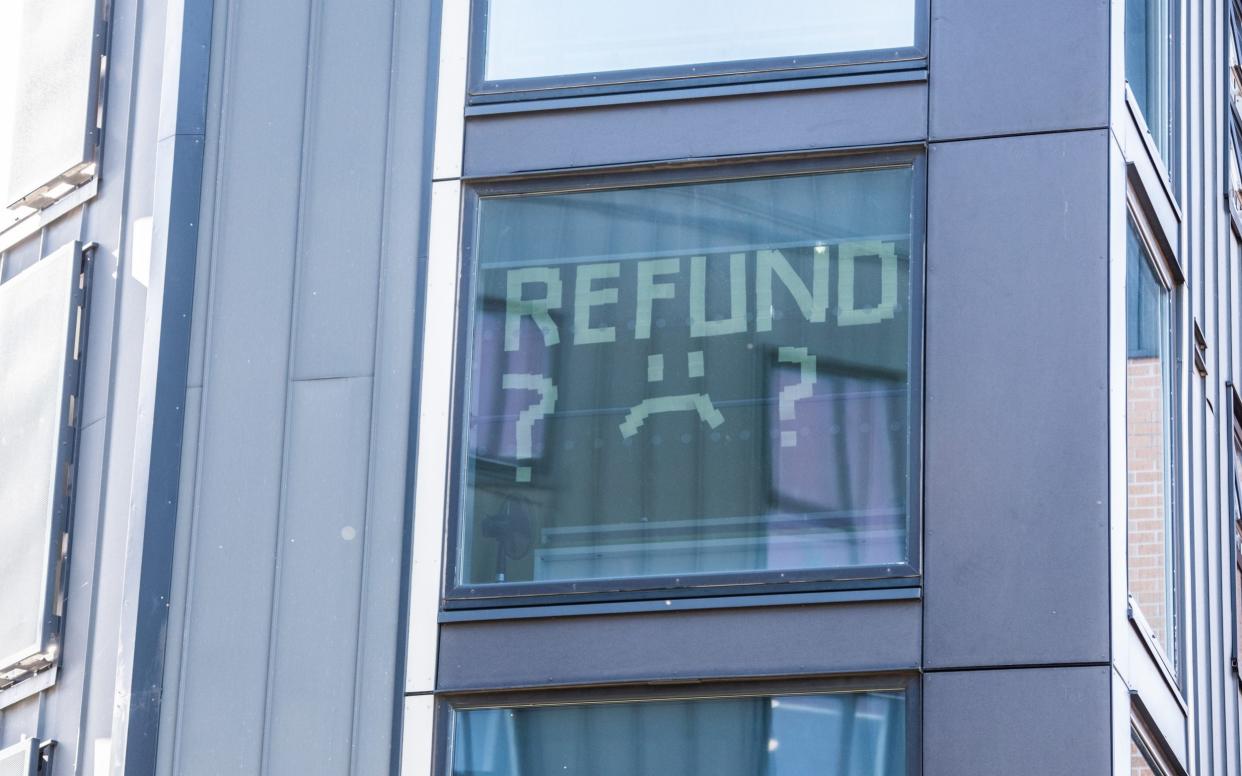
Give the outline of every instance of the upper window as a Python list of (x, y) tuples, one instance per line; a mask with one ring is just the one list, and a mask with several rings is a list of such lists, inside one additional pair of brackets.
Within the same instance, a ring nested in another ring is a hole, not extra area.
[(466, 319), (468, 401), (461, 403), (459, 529), (454, 594), (474, 596), (654, 589), (762, 581), (788, 582), (910, 575), (915, 442), (917, 305), (922, 250), (914, 219), (916, 166), (909, 158), (889, 165), (796, 171), (742, 178), (579, 190), (482, 192), (478, 205), (469, 313)]
[(1230, 153), (1228, 157), (1228, 194), (1229, 206), (1235, 230), (1242, 238), (1242, 53), (1242, 0), (1234, 0), (1230, 5), (1229, 45), (1226, 46), (1229, 65), (1229, 98), (1231, 119), (1228, 123)]
[(802, 776), (806, 774), (836, 774), (840, 776), (903, 776), (910, 772), (906, 696), (900, 689), (863, 692), (704, 698), (458, 709), (453, 714), (450, 776), (521, 776), (525, 774), (564, 774), (568, 776), (629, 776), (633, 774), (677, 774), (681, 776)]
[(643, 89), (666, 80), (765, 72), (797, 75), (820, 68), (920, 60), (925, 56), (923, 25), (925, 0), (776, 0), (764, 4), (743, 0), (632, 0), (622, 3), (593, 0), (476, 0), (474, 91), (481, 94), (640, 82)]
[(1150, 638), (1155, 642), (1172, 672), (1176, 675), (1178, 647), (1177, 565), (1178, 531), (1175, 504), (1174, 428), (1175, 406), (1172, 294), (1133, 221), (1128, 228), (1127, 257), (1127, 350), (1126, 373), (1127, 439), (1127, 560), (1129, 593)]
[(1126, 0), (1125, 45), (1125, 75), (1153, 141), (1167, 169), (1172, 172), (1175, 161), (1172, 154), (1174, 141), (1173, 76), (1173, 8), (1176, 0)]
[(4, 208), (44, 207), (94, 175), (98, 134), (98, 97), (104, 37), (101, 20), (101, 0), (2, 0), (0, 8), (0, 229), (7, 225)]

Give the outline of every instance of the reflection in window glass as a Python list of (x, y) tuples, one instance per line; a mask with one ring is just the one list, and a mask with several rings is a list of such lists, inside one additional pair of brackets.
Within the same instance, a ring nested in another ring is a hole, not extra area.
[(593, 0), (489, 0), (484, 79), (492, 81), (775, 58), (789, 58), (850, 52), (877, 52), (866, 60), (891, 59), (915, 44), (916, 0), (778, 0), (759, 4), (746, 0), (628, 0), (624, 3)]
[(1128, 575), (1130, 593), (1150, 625), (1154, 637), (1170, 660), (1176, 658), (1175, 550), (1172, 496), (1172, 395), (1170, 295), (1155, 268), (1133, 224), (1129, 225), (1128, 239), (1127, 298), (1127, 461)]
[(1126, 36), (1125, 41), (1126, 77), (1157, 147), (1167, 165), (1174, 164), (1171, 156), (1172, 134), (1171, 11), (1170, 0), (1126, 0)]
[(456, 712), (452, 746), (452, 776), (520, 776), (552, 774), (563, 776), (633, 776), (637, 774), (675, 774), (682, 776), (803, 776), (810, 773), (837, 776), (900, 776), (906, 773), (906, 710), (902, 692), (857, 693), (640, 702), (465, 710)]
[(464, 585), (889, 565), (907, 560), (912, 168), (898, 167), (641, 188), (485, 198), (481, 200), (471, 323), (470, 403), (466, 407), (459, 580)]

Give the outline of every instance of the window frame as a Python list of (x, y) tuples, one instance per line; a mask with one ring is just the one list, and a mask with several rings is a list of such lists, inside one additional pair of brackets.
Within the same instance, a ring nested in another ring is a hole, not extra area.
[[(453, 406), (450, 421), (445, 549), (441, 589), (441, 610), (704, 597), (915, 587), (920, 584), (921, 570), (924, 419), (924, 316), (927, 197), (926, 154), (920, 145), (899, 149), (861, 153), (817, 152), (673, 164), (650, 164), (614, 169), (464, 180), (454, 340)], [(471, 363), (470, 326), (474, 303), (475, 244), (479, 229), (479, 203), (483, 197), (649, 187), (688, 183), (794, 176), (904, 166), (912, 169), (910, 278), (911, 292), (908, 368), (909, 411), (906, 562), (863, 567), (731, 572), (512, 583), (458, 584), (464, 525), (461, 513), (465, 458), (463, 405)]]
[(586, 703), (627, 703), (730, 698), (861, 693), (879, 691), (900, 691), (905, 695), (906, 723), (906, 776), (922, 776), (922, 700), (920, 679), (913, 674), (897, 673), (887, 675), (877, 674), (848, 677), (818, 677), (795, 679), (736, 680), (652, 685), (616, 685), (561, 689), (507, 690), (437, 695), (434, 721), (435, 741), (432, 773), (442, 776), (452, 776), (455, 712), (478, 709), (572, 705)]
[[(1127, 223), (1133, 227), (1152, 270), (1168, 295), (1169, 330), (1166, 334), (1170, 364), (1170, 426), (1168, 430), (1169, 482), (1167, 497), (1171, 518), (1167, 552), (1172, 558), (1173, 654), (1156, 639), (1140, 604), (1130, 592), (1128, 555), (1126, 563), (1127, 618), (1157, 665), (1166, 682), (1180, 701), (1185, 681), (1185, 607), (1183, 602), (1185, 567), (1182, 556), (1185, 545), (1185, 517), (1181, 502), (1183, 492), (1181, 454), (1183, 443), (1181, 412), (1183, 399), (1182, 370), (1185, 359), (1182, 345), (1183, 331), (1181, 290), (1186, 281), (1175, 259), (1162, 250), (1160, 240), (1136, 199), (1141, 195), (1132, 188), (1127, 201)], [(1127, 505), (1126, 518), (1127, 550), (1129, 539), (1129, 511)]]
[(1232, 0), (1229, 4), (1225, 46), (1225, 60), (1227, 64), (1228, 99), (1229, 105), (1226, 118), (1226, 141), (1228, 148), (1224, 158), (1227, 208), (1235, 234), (1242, 239), (1242, 0)]
[[(1167, 154), (1161, 151), (1156, 137), (1151, 130), (1151, 122), (1140, 106), (1138, 98), (1125, 75), (1124, 49), (1125, 45), (1125, 32), (1122, 39), (1123, 57), (1122, 77), (1124, 85), (1124, 99), (1137, 126), (1148, 152), (1169, 192), (1170, 198), (1175, 202), (1179, 200), (1176, 191), (1180, 178), (1179, 173), (1181, 161), (1180, 142), (1182, 132), (1180, 119), (1181, 89), (1180, 83), (1182, 70), (1180, 62), (1181, 47), (1180, 40), (1182, 5), (1181, 0), (1167, 0), (1167, 20), (1169, 41), (1166, 49), (1168, 70), (1167, 119), (1169, 128), (1167, 140)], [(1126, 0), (1127, 4), (1137, 0)]]
[(1144, 758), (1149, 766), (1157, 776), (1188, 776), (1176, 754), (1167, 743), (1149, 710), (1137, 693), (1131, 691), (1131, 709), (1130, 740)]
[(927, 69), (930, 44), (930, 0), (915, 0), (915, 40), (913, 46), (897, 49), (870, 50), (698, 63), (585, 73), (576, 73), (489, 81), (485, 79), (487, 22), (490, 0), (471, 0), (467, 92), (467, 105), (513, 102), (572, 96), (576, 97), (676, 89), (685, 87), (767, 82), (837, 75)]
[(1242, 617), (1242, 598), (1238, 593), (1238, 583), (1242, 570), (1242, 485), (1239, 481), (1242, 471), (1239, 465), (1242, 454), (1242, 398), (1232, 380), (1225, 383), (1227, 400), (1229, 407), (1229, 444), (1226, 477), (1229, 507), (1226, 511), (1227, 533), (1230, 537), (1230, 563), (1229, 568), (1231, 609), (1231, 668), (1242, 690), (1242, 633), (1239, 628), (1239, 622)]

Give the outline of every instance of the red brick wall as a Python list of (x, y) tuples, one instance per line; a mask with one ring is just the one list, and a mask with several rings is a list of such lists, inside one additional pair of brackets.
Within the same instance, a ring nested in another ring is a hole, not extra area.
[(1167, 451), (1163, 423), (1164, 402), (1161, 366), (1159, 358), (1134, 358), (1127, 361), (1127, 492), (1129, 592), (1135, 599), (1163, 647), (1170, 648), (1167, 638), (1166, 585), (1168, 545), (1166, 533), (1166, 463)]

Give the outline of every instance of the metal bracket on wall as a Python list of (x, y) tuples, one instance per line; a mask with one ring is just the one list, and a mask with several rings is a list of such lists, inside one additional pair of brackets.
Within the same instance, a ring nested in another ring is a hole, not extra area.
[(1194, 359), (1194, 363), (1197, 374), (1201, 378), (1206, 378), (1208, 375), (1208, 369), (1206, 359), (1206, 355), (1208, 348), (1207, 342), (1201, 326), (1197, 318), (1193, 321), (1193, 332), (1195, 344)]

